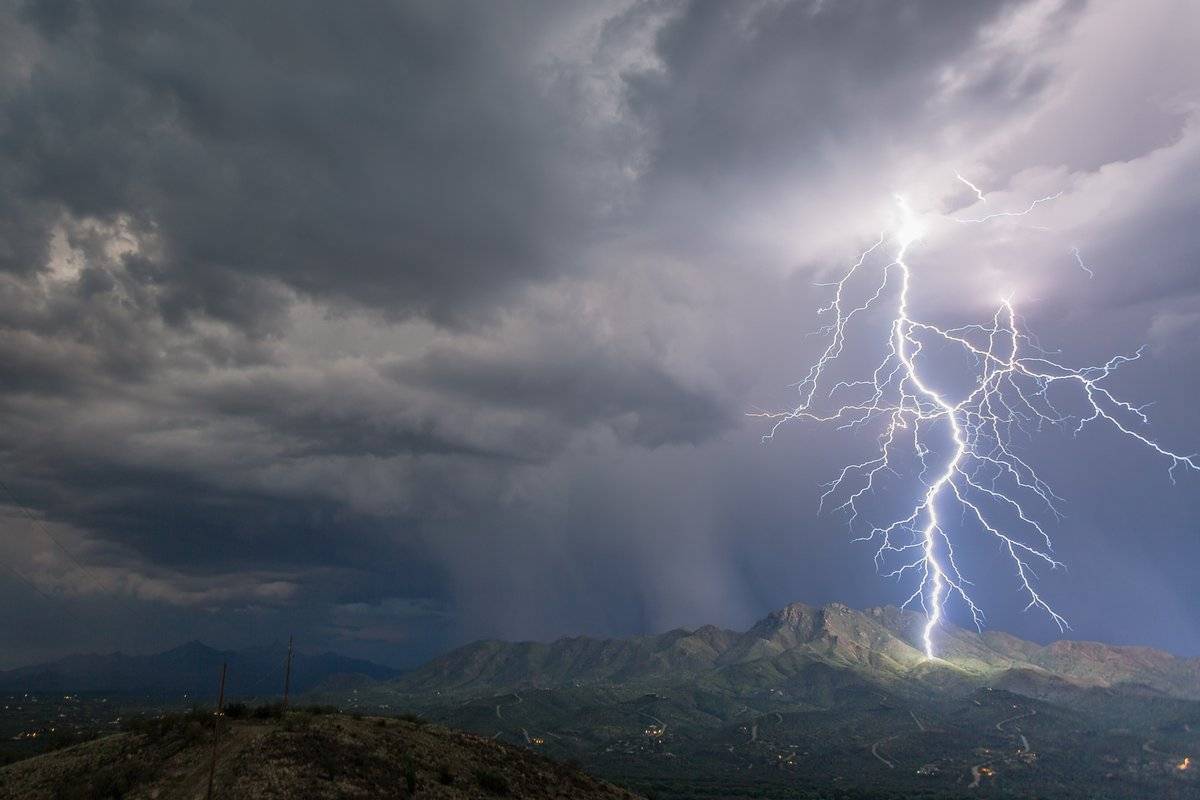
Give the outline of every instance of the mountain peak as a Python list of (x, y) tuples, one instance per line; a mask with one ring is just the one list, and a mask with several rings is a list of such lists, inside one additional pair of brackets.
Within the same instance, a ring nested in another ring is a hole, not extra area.
[(186, 655), (199, 654), (212, 654), (220, 652), (212, 647), (198, 640), (191, 640), (182, 644), (164, 651), (163, 655), (172, 654)]
[(742, 634), (708, 625), (689, 631), (677, 629), (662, 634), (621, 639), (562, 639), (546, 644), (497, 642), (459, 648), (400, 679), (405, 691), (470, 691), (534, 685), (622, 684), (632, 681), (662, 681), (703, 674), (718, 682), (749, 682), (761, 688), (775, 686), (815, 665), (852, 672), (855, 676), (910, 691), (1002, 685), (1009, 673), (1056, 677), (1082, 685), (1110, 687), (1141, 684), (1178, 696), (1200, 698), (1200, 660), (1186, 660), (1146, 648), (1124, 648), (1095, 643), (1065, 642), (1044, 646), (999, 632), (981, 633), (947, 624), (939, 628), (940, 659), (930, 661), (919, 644), (925, 616), (888, 605), (858, 611), (838, 602), (817, 606), (795, 602), (769, 613)]

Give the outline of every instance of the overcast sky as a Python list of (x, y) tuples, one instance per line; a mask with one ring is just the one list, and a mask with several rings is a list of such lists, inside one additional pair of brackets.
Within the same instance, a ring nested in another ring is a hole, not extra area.
[[(1200, 4), (1187, 0), (1064, 2), (320, 2), (1, 2), (0, 18), (0, 476), (13, 494), (0, 494), (0, 667), (74, 650), (151, 650), (194, 638), (231, 647), (296, 635), (301, 643), (407, 665), (469, 638), (641, 633), (709, 623), (741, 628), (786, 602), (900, 603), (912, 587), (882, 579), (837, 514), (818, 514), (819, 486), (872, 444), (874, 433), (789, 425), (768, 443), (750, 410), (788, 407), (819, 346), (820, 287), (893, 221), (897, 191), (932, 223), (910, 258), (922, 317), (952, 323), (988, 318), (998, 298), (1011, 292), (1044, 345), (1076, 365), (1147, 347), (1112, 385), (1149, 410), (1152, 436), (1184, 453), (1200, 452), (1200, 46)], [(1067, 503), (1050, 531), (1067, 570), (1041, 574), (1043, 590), (1074, 627), (1068, 635), (1200, 654), (1200, 474), (1177, 472), (1145, 449), (1097, 426), (1021, 445)], [(991, 625), (1045, 642), (1059, 631), (1024, 605), (1009, 570), (976, 576)], [(974, 226), (933, 223), (1009, 209), (1061, 192), (1028, 217)], [(985, 192), (986, 206), (954, 173)]]

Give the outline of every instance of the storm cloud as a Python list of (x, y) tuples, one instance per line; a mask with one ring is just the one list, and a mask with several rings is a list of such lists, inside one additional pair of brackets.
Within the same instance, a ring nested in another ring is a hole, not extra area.
[[(1118, 2), (841, 3), (795, 2), (422, 3), (54, 2), (3, 3), (0, 22), (0, 475), (7, 487), (1, 589), (29, 623), (5, 633), (9, 661), (73, 649), (149, 648), (200, 635), (231, 646), (285, 635), (402, 664), (472, 636), (546, 637), (563, 633), (626, 633), (709, 622), (739, 626), (790, 600), (880, 604), (903, 599), (833, 516), (817, 516), (819, 485), (870, 438), (795, 427), (765, 445), (751, 409), (786, 405), (812, 354), (821, 282), (878, 236), (902, 191), (934, 226), (920, 250), (921, 306), (948, 319), (977, 319), (1002, 292), (1018, 291), (1033, 329), (1077, 363), (1149, 346), (1120, 388), (1153, 408), (1155, 431), (1187, 453), (1200, 448), (1192, 401), (1200, 355), (1200, 111), (1195, 4), (1162, 0), (1137, 9)], [(1070, 573), (1047, 580), (1078, 635), (1200, 652), (1200, 627), (1176, 613), (1195, 600), (1193, 565), (1200, 557), (1194, 475), (1172, 486), (1155, 460), (1103, 436), (1051, 442), (1039, 454), (1071, 505), (1055, 536)], [(957, 226), (982, 211), (956, 170), (987, 190), (988, 208), (1017, 208), (1059, 191), (1031, 225)], [(1003, 586), (985, 591), (996, 625), (1043, 640), (1052, 633)]]

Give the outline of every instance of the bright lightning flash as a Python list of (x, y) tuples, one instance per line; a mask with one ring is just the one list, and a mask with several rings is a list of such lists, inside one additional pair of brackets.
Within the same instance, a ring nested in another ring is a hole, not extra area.
[(979, 201), (986, 202), (986, 198), (983, 192), (975, 184), (964, 177), (956, 171), (955, 174), (956, 179), (971, 189), (974, 193)]
[[(907, 456), (919, 466), (919, 492), (908, 511), (897, 518), (873, 524), (854, 540), (875, 543), (875, 566), (885, 576), (917, 582), (902, 608), (918, 603), (927, 615), (922, 637), (926, 656), (934, 659), (934, 635), (948, 601), (957, 598), (970, 612), (979, 629), (985, 616), (969, 594), (970, 583), (956, 564), (954, 522), (972, 525), (994, 541), (1010, 563), (1027, 606), (1044, 611), (1062, 632), (1070, 626), (1039, 593), (1035, 567), (1062, 567), (1054, 557), (1052, 543), (1039, 517), (1049, 513), (1058, 519), (1060, 498), (1012, 445), (1014, 432), (1029, 435), (1050, 425), (1073, 425), (1076, 433), (1092, 422), (1107, 424), (1166, 459), (1172, 483), (1178, 467), (1200, 471), (1200, 458), (1168, 451), (1143, 432), (1149, 421), (1143, 409), (1115, 397), (1105, 381), (1119, 366), (1138, 359), (1143, 352), (1114, 357), (1102, 365), (1074, 368), (1059, 363), (1022, 329), (1012, 298), (1003, 299), (988, 323), (944, 328), (914, 317), (909, 303), (913, 272), (908, 262), (910, 248), (924, 237), (923, 226), (903, 198), (897, 197), (900, 222), (862, 253), (831, 288), (834, 297), (817, 312), (829, 320), (818, 332), (826, 341), (823, 352), (798, 385), (801, 403), (788, 411), (752, 413), (773, 422), (763, 440), (772, 438), (785, 422), (801, 420), (835, 424), (840, 430), (872, 425), (880, 429), (876, 456), (844, 467), (820, 497), (848, 515), (851, 531), (863, 531), (864, 496), (880, 488), (886, 473), (899, 475), (899, 462)], [(894, 299), (885, 356), (867, 379), (834, 382), (829, 373), (844, 349), (853, 319)], [(975, 364), (968, 387), (955, 395), (934, 386), (927, 367), (955, 348)], [(1037, 200), (1023, 211), (1001, 212), (958, 222), (971, 223), (1027, 214), (1058, 195)], [(1056, 393), (1071, 389), (1080, 400), (1082, 413), (1062, 411)], [(876, 251), (891, 248), (891, 260), (878, 269), (868, 265)]]

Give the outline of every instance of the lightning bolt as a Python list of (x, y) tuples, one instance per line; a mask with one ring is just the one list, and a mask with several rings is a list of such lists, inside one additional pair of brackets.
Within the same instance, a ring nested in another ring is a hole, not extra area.
[(1071, 247), (1070, 251), (1081, 270), (1087, 274), (1089, 278), (1094, 278), (1095, 274), (1093, 270), (1084, 262), (1082, 256), (1078, 247)]
[(978, 218), (964, 218), (954, 217), (955, 221), (962, 223), (982, 223), (996, 218), (1007, 217), (1017, 217), (1026, 216), (1031, 213), (1039, 206), (1043, 204), (1057, 199), (1062, 196), (1063, 192), (1060, 192), (1040, 198), (1033, 201), (1024, 209), (1016, 211), (1004, 211), (992, 213)]
[[(1070, 626), (1039, 592), (1037, 567), (1056, 569), (1064, 566), (1053, 555), (1053, 545), (1041, 518), (1060, 518), (1061, 499), (1012, 445), (1014, 434), (1030, 436), (1049, 426), (1073, 426), (1076, 434), (1092, 423), (1105, 424), (1153, 451), (1166, 462), (1172, 484), (1178, 467), (1200, 471), (1200, 458), (1168, 450), (1143, 432), (1149, 421), (1143, 409), (1113, 395), (1105, 383), (1117, 368), (1141, 357), (1143, 350), (1113, 357), (1101, 365), (1074, 368), (1059, 362), (1023, 329), (1012, 297), (1002, 299), (988, 323), (941, 327), (915, 317), (909, 304), (913, 273), (908, 260), (910, 249), (925, 236), (924, 228), (903, 197), (896, 197), (900, 223), (885, 231), (830, 285), (833, 297), (817, 313), (829, 321), (818, 330), (826, 345), (804, 379), (794, 385), (802, 399), (790, 410), (751, 413), (772, 423), (763, 440), (771, 440), (785, 423), (803, 421), (831, 424), (842, 430), (877, 425), (879, 449), (872, 458), (845, 466), (823, 489), (820, 508), (832, 501), (847, 517), (854, 541), (872, 542), (876, 569), (887, 577), (916, 581), (902, 608), (918, 603), (927, 616), (922, 638), (926, 657), (935, 658), (934, 637), (948, 601), (957, 599), (968, 609), (977, 628), (982, 629), (985, 615), (969, 594), (971, 584), (956, 562), (955, 542), (962, 532), (949, 527), (957, 516), (959, 529), (972, 525), (996, 543), (1010, 564), (1027, 609), (1043, 611), (1062, 633)], [(888, 303), (893, 298), (885, 355), (866, 379), (833, 381), (832, 374), (855, 318)], [(894, 518), (865, 524), (864, 496), (875, 493), (889, 476), (901, 476), (901, 463), (909, 463), (920, 488), (908, 511)], [(956, 350), (974, 363), (967, 386), (956, 394), (938, 389), (926, 373), (932, 364), (949, 362), (946, 352)], [(1026, 216), (1062, 192), (1035, 200), (1021, 211), (1004, 211), (956, 221), (972, 225), (1003, 217)], [(1080, 407), (1075, 414), (1064, 409), (1058, 395), (1070, 392)], [(880, 267), (870, 266), (877, 252), (891, 250), (890, 260)]]
[(978, 201), (986, 202), (986, 198), (983, 192), (972, 182), (956, 171), (955, 174), (956, 179), (971, 189), (976, 194)]

